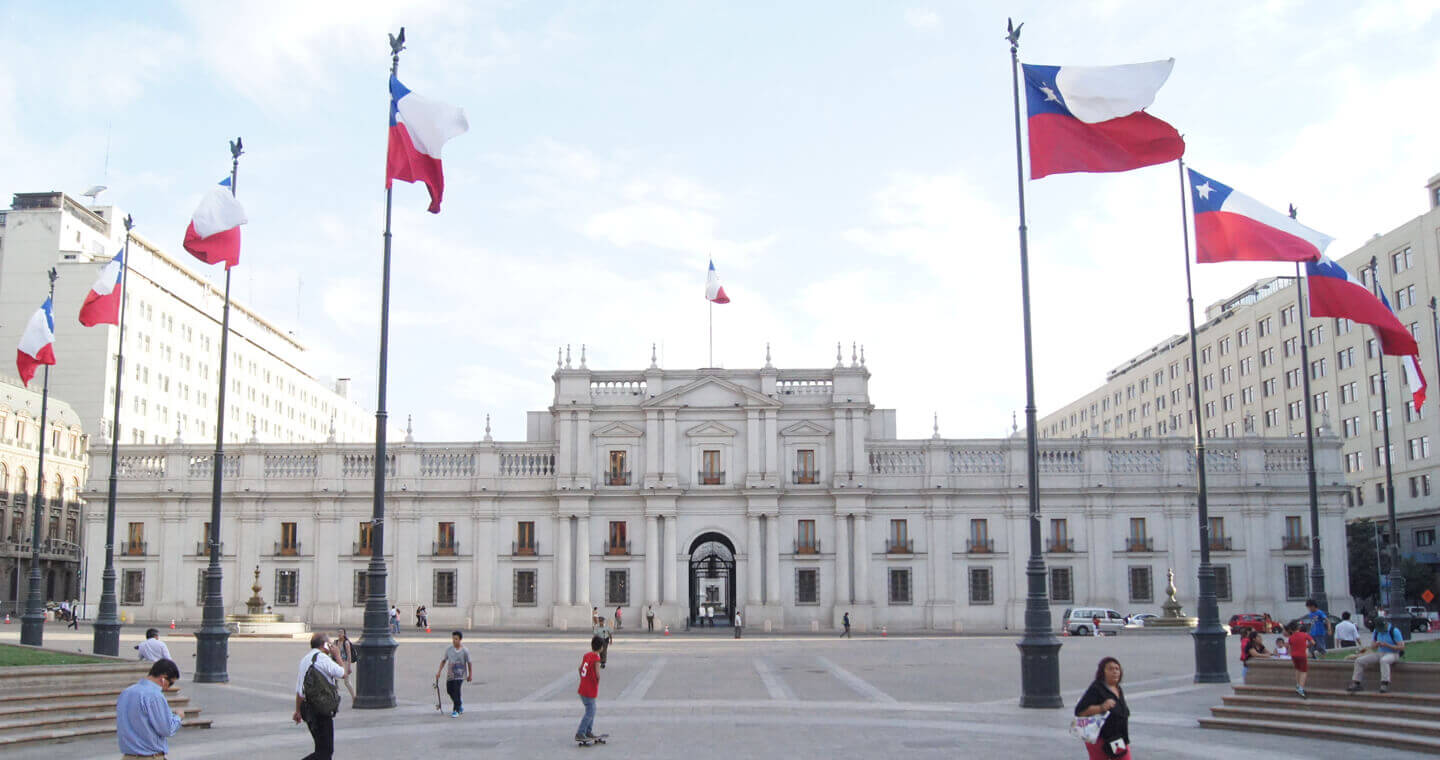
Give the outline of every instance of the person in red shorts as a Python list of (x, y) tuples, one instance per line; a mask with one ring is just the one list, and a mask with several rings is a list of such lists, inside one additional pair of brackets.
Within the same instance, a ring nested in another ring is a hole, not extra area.
[(1308, 659), (1309, 647), (1313, 640), (1311, 636), (1303, 630), (1302, 626), (1297, 622), (1292, 622), (1289, 627), (1288, 647), (1296, 676), (1296, 693), (1303, 699), (1308, 699), (1305, 689), (1308, 673)]
[(596, 701), (598, 694), (600, 655), (602, 640), (598, 635), (591, 639), (591, 651), (586, 653), (578, 670), (580, 676), (578, 694), (584, 706), (584, 713), (575, 735), (575, 741), (582, 742), (594, 739), (593, 724), (596, 712)]

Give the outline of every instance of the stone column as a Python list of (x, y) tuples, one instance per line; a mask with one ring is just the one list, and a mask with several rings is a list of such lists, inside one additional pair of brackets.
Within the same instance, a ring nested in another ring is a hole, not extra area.
[(865, 604), (871, 601), (870, 596), (869, 573), (871, 561), (871, 554), (868, 541), (868, 527), (869, 517), (868, 513), (855, 514), (855, 545), (854, 549), (856, 569), (855, 578), (856, 585), (855, 594), (856, 603)]
[[(160, 539), (152, 545), (159, 556), (158, 590), (151, 607), (158, 609), (164, 617), (183, 618), (186, 596), (185, 591), (190, 588), (181, 576), (183, 565), (183, 543), (185, 523), (183, 516), (166, 513), (160, 519)], [(21, 598), (24, 598), (25, 575), (21, 575)], [(117, 537), (121, 524), (117, 515)], [(102, 563), (100, 569), (102, 574), (104, 568)], [(27, 563), (25, 572), (29, 573)]]
[(929, 517), (929, 550), (930, 564), (933, 570), (931, 581), (931, 601), (938, 603), (954, 602), (950, 597), (949, 586), (951, 563), (950, 538), (951, 522), (949, 513), (936, 514), (932, 512)]
[(645, 450), (645, 471), (643, 477), (639, 478), (636, 482), (648, 482), (657, 479), (661, 468), (660, 459), (660, 425), (656, 410), (647, 410), (644, 442)]
[(761, 453), (762, 447), (761, 436), (760, 411), (756, 409), (747, 409), (746, 439), (747, 467), (744, 482), (748, 483), (759, 478), (761, 471)]
[(582, 606), (591, 606), (590, 585), (591, 543), (589, 525), (589, 518), (587, 514), (577, 519), (577, 528), (575, 560), (577, 564), (576, 571), (576, 586), (574, 596), (574, 604)]
[(397, 514), (390, 524), (398, 530), (394, 547), (394, 561), (388, 564), (389, 580), (394, 602), (402, 608), (402, 622), (421, 601), (418, 579), (420, 547), (419, 518), (414, 512)]
[[(333, 510), (333, 505), (326, 504), (326, 513), (316, 517), (313, 539), (313, 559), (314, 578), (308, 584), (302, 574), (301, 582), (302, 594), (302, 606), (311, 610), (305, 619), (310, 622), (321, 624), (339, 623), (339, 594), (330, 591), (348, 588), (348, 584), (341, 584), (339, 580), (339, 517)], [(310, 599), (304, 598), (308, 592)]]
[(672, 482), (678, 481), (678, 475), (679, 465), (677, 461), (681, 454), (679, 450), (677, 434), (678, 427), (677, 412), (673, 410), (661, 411), (663, 423), (664, 439), (663, 449), (664, 471), (667, 479)]
[(671, 604), (679, 603), (682, 595), (680, 589), (679, 572), (680, 554), (677, 539), (677, 522), (675, 516), (667, 515), (664, 519), (664, 556), (660, 557), (666, 575), (665, 592), (665, 602)]
[(834, 523), (834, 579), (835, 597), (834, 602), (837, 607), (841, 607), (851, 604), (852, 597), (850, 579), (851, 560), (850, 555), (850, 540), (848, 528), (848, 520), (847, 515), (836, 513)]
[(649, 604), (660, 604), (659, 591), (659, 572), (661, 557), (658, 542), (658, 531), (657, 516), (648, 514), (645, 518), (644, 548), (645, 558), (644, 566), (645, 576), (645, 592), (644, 603)]
[(572, 577), (571, 564), (572, 553), (571, 544), (571, 525), (569, 515), (560, 515), (556, 520), (554, 557), (555, 579), (555, 606), (569, 606), (572, 602), (571, 581)]
[(764, 457), (766, 478), (778, 479), (784, 483), (784, 478), (780, 475), (779, 450), (779, 438), (777, 428), (777, 413), (774, 409), (764, 412), (764, 442), (765, 448)]
[(473, 521), (473, 546), (471, 562), (473, 589), (471, 593), (472, 602), (470, 616), (472, 625), (477, 626), (493, 624), (497, 613), (495, 606), (495, 587), (497, 566), (496, 521), (491, 517), (476, 517)]
[(760, 517), (756, 513), (747, 516), (747, 527), (746, 564), (747, 568), (746, 579), (746, 595), (747, 603), (753, 605), (762, 605), (762, 571), (763, 553), (761, 547)]
[(780, 575), (779, 558), (780, 554), (779, 523), (778, 513), (767, 516), (766, 563), (767, 567), (766, 580), (766, 606), (780, 606)]

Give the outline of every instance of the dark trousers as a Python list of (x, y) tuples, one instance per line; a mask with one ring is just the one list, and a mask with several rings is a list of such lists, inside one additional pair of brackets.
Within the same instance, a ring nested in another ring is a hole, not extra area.
[(463, 680), (459, 679), (451, 679), (446, 681), (446, 691), (452, 701), (452, 710), (459, 711), (464, 708), (461, 695), (461, 691)]
[(600, 650), (599, 651), (600, 661), (603, 667), (607, 663), (608, 655), (608, 648), (610, 644), (610, 639), (604, 639)]
[(309, 708), (308, 704), (302, 702), (301, 712), (314, 742), (314, 751), (301, 760), (333, 760), (333, 738), (334, 731), (333, 716), (320, 715)]
[(647, 620), (648, 632), (654, 632), (654, 616), (647, 616)]
[(840, 637), (850, 637), (850, 625), (846, 624), (842, 633)]

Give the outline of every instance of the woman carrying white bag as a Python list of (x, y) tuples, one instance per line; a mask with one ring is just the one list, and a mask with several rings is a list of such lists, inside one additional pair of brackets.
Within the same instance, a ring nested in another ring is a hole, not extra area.
[(1076, 720), (1071, 731), (1084, 740), (1090, 760), (1130, 760), (1128, 726), (1129, 711), (1122, 690), (1123, 668), (1115, 657), (1105, 657), (1099, 663), (1094, 680), (1075, 707)]

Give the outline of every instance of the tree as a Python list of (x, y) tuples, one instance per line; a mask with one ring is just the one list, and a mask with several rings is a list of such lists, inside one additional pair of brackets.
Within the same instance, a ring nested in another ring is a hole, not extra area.
[[(1375, 525), (1372, 521), (1347, 523), (1347, 546), (1349, 570), (1349, 593), (1354, 599), (1375, 602), (1379, 599), (1379, 577), (1382, 571), (1377, 565), (1377, 554), (1375, 538)], [(1386, 558), (1383, 567), (1388, 571), (1388, 558)]]

